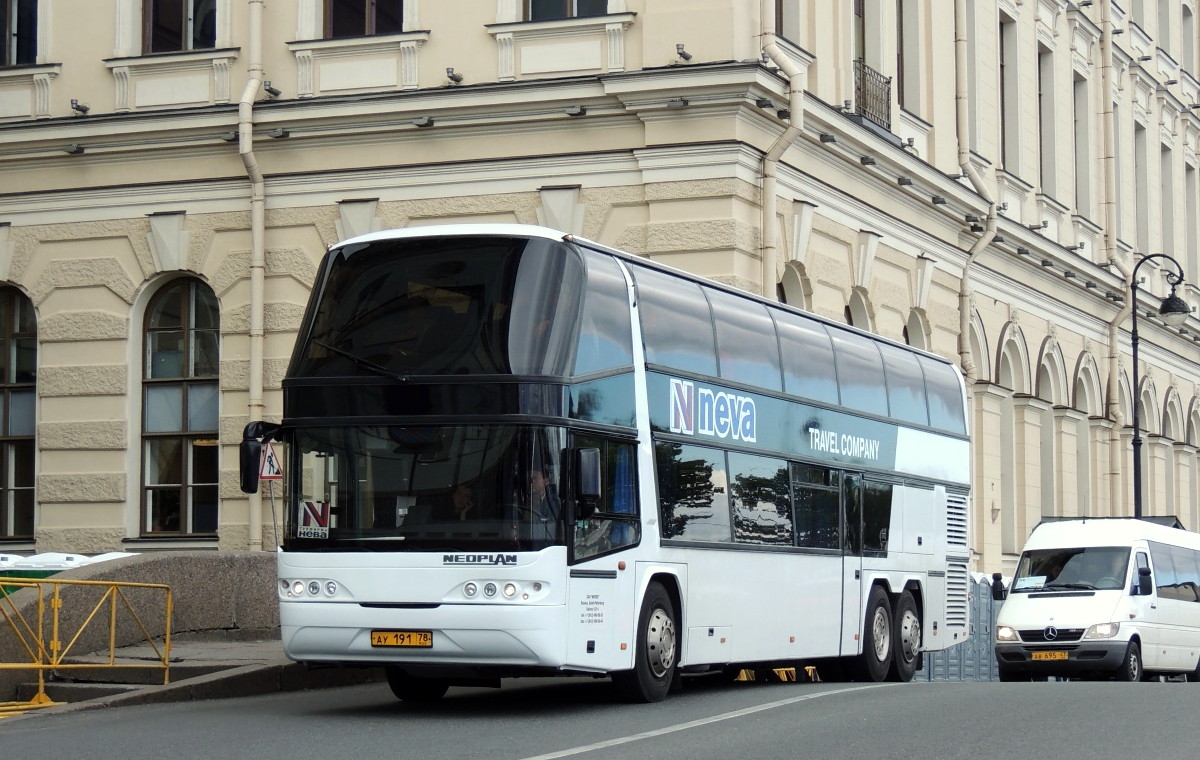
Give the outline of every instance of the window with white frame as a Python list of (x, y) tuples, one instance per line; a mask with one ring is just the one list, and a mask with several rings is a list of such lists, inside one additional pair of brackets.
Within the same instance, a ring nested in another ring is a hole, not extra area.
[(32, 302), (14, 287), (0, 287), (0, 540), (33, 540), (34, 524), (36, 357), (37, 349), (36, 324)]
[(146, 535), (214, 535), (218, 527), (219, 419), (219, 306), (211, 289), (195, 279), (180, 279), (169, 284), (154, 296), (148, 304), (144, 324), (143, 400), (142, 533)]
[(605, 15), (608, 11), (607, 6), (607, 0), (526, 0), (526, 21), (537, 21)]
[(217, 0), (144, 0), (142, 17), (143, 29), (143, 53), (176, 52), (216, 48), (217, 22)]
[(324, 0), (324, 37), (328, 39), (362, 36), (403, 33), (404, 0)]
[(37, 14), (38, 0), (0, 0), (0, 8), (4, 16), (0, 19), (0, 66), (28, 65), (36, 63), (37, 49)]

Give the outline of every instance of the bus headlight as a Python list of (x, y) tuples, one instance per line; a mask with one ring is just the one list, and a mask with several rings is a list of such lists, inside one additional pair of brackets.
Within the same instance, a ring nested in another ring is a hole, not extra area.
[(1004, 625), (996, 627), (996, 640), (999, 641), (1010, 642), (1019, 640), (1016, 630), (1009, 626), (1002, 626)]
[(314, 580), (308, 583), (308, 591), (309, 595), (314, 596), (318, 596), (321, 592), (321, 584)]
[(510, 582), (505, 584), (503, 588), (503, 595), (507, 598), (511, 598), (515, 596), (517, 592), (517, 588), (516, 585)]
[(497, 592), (497, 587), (495, 583), (490, 582), (485, 584), (483, 591), (484, 595), (488, 597), (494, 597)]
[(329, 596), (335, 596), (338, 590), (338, 584), (334, 581), (330, 580), (325, 582), (325, 593)]
[(474, 597), (478, 592), (478, 587), (476, 583), (472, 582), (469, 582), (464, 585), (463, 590), (464, 595), (468, 597)]
[(297, 580), (292, 583), (291, 592), (293, 596), (302, 596), (304, 592), (304, 585), (303, 581)]
[(1092, 625), (1085, 633), (1083, 639), (1099, 639), (1112, 638), (1118, 634), (1120, 622), (1110, 622)]

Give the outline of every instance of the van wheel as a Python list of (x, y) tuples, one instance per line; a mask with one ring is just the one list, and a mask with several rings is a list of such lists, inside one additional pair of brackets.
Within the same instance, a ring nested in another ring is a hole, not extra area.
[(910, 681), (918, 668), (920, 660), (920, 652), (922, 632), (919, 612), (913, 595), (908, 591), (904, 591), (898, 598), (894, 612), (895, 633), (893, 638), (894, 646), (892, 665), (889, 674), (889, 679), (904, 682)]
[(892, 665), (893, 655), (893, 630), (891, 608), (887, 594), (882, 587), (877, 585), (872, 587), (866, 608), (862, 641), (862, 654), (856, 659), (856, 668), (858, 680), (880, 682), (885, 680)]
[(671, 598), (660, 583), (651, 583), (644, 598), (639, 620), (633, 670), (613, 673), (612, 680), (619, 693), (626, 699), (633, 702), (658, 702), (665, 698), (671, 687), (676, 682), (678, 653), (676, 615)]
[(1144, 674), (1139, 642), (1129, 641), (1122, 664), (1114, 672), (1114, 678), (1119, 681), (1136, 682), (1142, 680)]
[(395, 697), (400, 700), (411, 702), (433, 702), (441, 699), (446, 693), (449, 687), (449, 682), (443, 679), (418, 678), (410, 675), (402, 669), (389, 665), (385, 670), (388, 683)]

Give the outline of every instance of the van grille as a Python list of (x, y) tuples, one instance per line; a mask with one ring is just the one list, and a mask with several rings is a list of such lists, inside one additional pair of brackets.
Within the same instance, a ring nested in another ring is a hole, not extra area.
[(1047, 638), (1045, 629), (1032, 629), (1030, 630), (1019, 630), (1019, 635), (1024, 642), (1051, 643), (1068, 642), (1080, 640), (1084, 632), (1084, 629), (1057, 629), (1055, 638)]

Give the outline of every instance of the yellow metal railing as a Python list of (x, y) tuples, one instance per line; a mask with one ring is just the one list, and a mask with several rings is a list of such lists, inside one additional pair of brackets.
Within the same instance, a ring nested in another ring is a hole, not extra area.
[[(45, 673), (49, 670), (124, 668), (162, 668), (164, 685), (169, 683), (169, 666), (173, 601), (170, 587), (162, 584), (45, 579), (0, 578), (0, 613), (29, 661), (0, 662), (0, 670), (27, 669), (37, 670), (38, 692), (29, 702), (0, 702), (0, 717), (28, 709), (55, 704), (45, 694)], [(105, 625), (107, 623), (107, 662), (66, 662), (67, 658), (88, 629)], [(147, 605), (164, 614), (162, 643), (148, 630), (130, 598), (135, 589), (146, 589), (137, 597), (140, 603), (148, 593), (152, 601)], [(156, 657), (148, 662), (116, 662), (116, 649), (131, 643), (149, 643)], [(140, 639), (130, 643), (127, 635), (118, 639), (119, 610), (124, 610), (140, 632)], [(25, 611), (37, 614), (32, 622), (18, 605), (13, 595), (23, 589), (35, 589), (36, 595), (34, 609)], [(73, 607), (64, 609), (64, 591)]]

